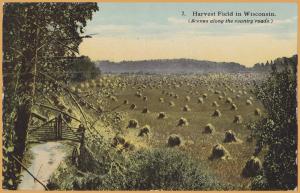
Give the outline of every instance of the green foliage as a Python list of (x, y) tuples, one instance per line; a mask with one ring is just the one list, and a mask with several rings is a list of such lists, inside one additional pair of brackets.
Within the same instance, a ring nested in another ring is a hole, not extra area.
[(265, 177), (262, 175), (259, 175), (255, 176), (252, 180), (251, 185), (251, 189), (254, 190), (268, 190), (269, 188), (266, 181)]
[[(91, 20), (93, 12), (98, 10), (97, 3), (5, 3), (3, 7), (3, 72), (4, 76), (3, 80), (4, 92), (3, 123), (4, 123), (3, 134), (3, 166), (5, 169), (3, 173), (4, 178), (3, 183), (3, 188), (8, 189), (16, 189), (18, 176), (21, 168), (10, 156), (11, 153), (21, 161), (25, 149), (27, 132), (30, 120), (31, 109), (36, 95), (46, 95), (52, 92), (56, 92), (60, 90), (57, 85), (41, 76), (40, 72), (45, 73), (53, 77), (59, 81), (67, 81), (67, 75), (66, 70), (68, 67), (69, 59), (75, 57), (78, 52), (79, 45), (82, 41), (80, 34), (84, 33), (83, 29), (86, 26), (87, 20)], [(12, 152), (8, 151), (13, 148)]]
[(71, 75), (71, 80), (76, 81), (83, 81), (93, 79), (98, 75), (100, 74), (100, 70), (96, 67), (94, 62), (92, 62), (88, 56), (82, 56), (75, 60), (74, 60), (71, 62), (69, 70), (68, 70)]
[(285, 58), (283, 62), (285, 68), (278, 70), (275, 65), (273, 65), (272, 72), (268, 79), (261, 84), (257, 86), (256, 91), (257, 96), (261, 101), (269, 114), (255, 125), (255, 134), (258, 138), (256, 154), (265, 146), (268, 146), (268, 151), (264, 159), (263, 168), (264, 166), (264, 176), (265, 182), (258, 183), (258, 178), (253, 184), (253, 188), (257, 189), (258, 185), (262, 183), (262, 189), (266, 187), (273, 190), (283, 190), (294, 189), (297, 185), (297, 168), (296, 161), (297, 139), (297, 128), (296, 109), (297, 105), (296, 94), (296, 76), (297, 56), (290, 59)]
[(132, 169), (127, 171), (128, 181), (126, 185), (125, 189), (134, 190), (209, 190), (213, 189), (216, 190), (224, 188), (212, 177), (206, 172), (205, 167), (193, 160), (188, 156), (177, 149), (165, 148), (160, 149), (148, 150), (144, 152), (140, 152), (136, 153), (134, 161), (137, 160), (136, 164), (132, 164)]
[[(116, 158), (117, 159), (123, 159), (122, 164), (118, 169), (109, 170), (105, 175), (97, 175), (94, 173), (87, 173), (82, 178), (75, 177), (72, 183), (73, 185), (72, 189), (81, 190), (227, 190), (236, 188), (228, 184), (221, 184), (210, 175), (202, 165), (191, 158), (184, 153), (177, 149), (169, 148), (161, 148), (159, 149), (142, 150), (129, 154), (130, 159)], [(58, 184), (51, 183), (54, 187)]]

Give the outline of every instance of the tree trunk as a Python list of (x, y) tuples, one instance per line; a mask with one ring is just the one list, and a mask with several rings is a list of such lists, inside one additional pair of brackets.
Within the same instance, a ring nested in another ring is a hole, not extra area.
[[(28, 47), (24, 52), (22, 64), (21, 69), (20, 81), (22, 85), (20, 89), (19, 96), (21, 100), (17, 108), (17, 112), (16, 121), (14, 127), (16, 137), (15, 141), (14, 154), (19, 160), (23, 159), (26, 143), (28, 129), (31, 117), (31, 112), (33, 104), (33, 101), (35, 93), (35, 81), (37, 60), (37, 56), (35, 47)], [(30, 36), (35, 43), (36, 39), (37, 30), (31, 34)], [(17, 164), (17, 171), (20, 172), (21, 170), (21, 166)]]

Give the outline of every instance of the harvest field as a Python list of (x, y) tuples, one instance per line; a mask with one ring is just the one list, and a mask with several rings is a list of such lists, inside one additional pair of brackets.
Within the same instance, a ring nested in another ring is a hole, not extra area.
[[(147, 148), (164, 147), (168, 146), (168, 137), (175, 134), (179, 136), (181, 142), (179, 146), (169, 147), (170, 148), (177, 148), (191, 156), (205, 166), (222, 182), (246, 187), (251, 180), (241, 175), (247, 160), (249, 160), (255, 151), (255, 141), (251, 136), (251, 131), (247, 126), (248, 123), (258, 120), (264, 112), (263, 107), (253, 94), (253, 84), (254, 80), (258, 81), (263, 78), (263, 75), (254, 73), (236, 74), (221, 74), (185, 75), (105, 75), (98, 79), (76, 85), (76, 90), (82, 93), (86, 93), (87, 99), (91, 103), (97, 101), (98, 92), (104, 91), (100, 87), (105, 85), (114, 89), (111, 93), (106, 96), (104, 100), (98, 100), (100, 108), (105, 112), (115, 111), (120, 113), (125, 116), (122, 121), (122, 128), (115, 129), (115, 132), (120, 134), (138, 148)], [(217, 144), (221, 144), (229, 152), (229, 156), (219, 159), (209, 159), (212, 153), (212, 149)], [(235, 134), (237, 141), (229, 142), (224, 142), (225, 138), (225, 131), (232, 130)], [(139, 136), (141, 130), (146, 127), (149, 128), (149, 133), (145, 135)], [(212, 133), (205, 132), (205, 128), (208, 124), (212, 124)], [(131, 119), (137, 122), (137, 126), (132, 126), (128, 125)], [(179, 121), (182, 117), (187, 123), (180, 124)], [(235, 120), (235, 116), (239, 116), (240, 120)], [(118, 146), (115, 148), (122, 148), (122, 146)], [(263, 158), (261, 153), (259, 158)]]

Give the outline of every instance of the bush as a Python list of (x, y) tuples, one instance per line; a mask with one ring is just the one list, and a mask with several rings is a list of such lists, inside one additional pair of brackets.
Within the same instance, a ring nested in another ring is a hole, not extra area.
[(206, 167), (178, 149), (168, 148), (158, 148), (156, 149), (142, 149), (138, 151), (130, 153), (127, 160), (120, 156), (123, 154), (115, 154), (116, 156), (113, 161), (118, 161), (120, 167), (116, 170), (116, 165), (112, 167), (108, 163), (108, 170), (104, 175), (99, 173), (99, 175), (97, 170), (90, 172), (77, 172), (70, 162), (63, 170), (63, 175), (56, 176), (52, 177), (49, 183), (51, 190), (56, 189), (79, 190), (231, 190), (237, 188), (229, 184), (222, 184), (220, 183), (206, 171)]
[[(264, 158), (263, 169), (264, 173), (261, 178), (256, 178), (252, 183), (252, 189), (266, 188), (272, 190), (289, 190), (297, 188), (297, 166), (296, 162), (297, 140), (297, 117), (296, 113), (297, 103), (296, 91), (297, 83), (297, 75), (296, 71), (297, 63), (297, 55), (292, 58), (283, 58), (280, 63), (276, 63), (272, 65), (272, 72), (268, 78), (268, 79), (259, 85), (256, 85), (256, 89), (255, 91), (257, 98), (261, 101), (265, 108), (268, 116), (257, 122), (254, 132), (257, 138), (257, 149), (260, 150), (264, 147), (267, 147), (267, 152)], [(278, 71), (276, 66), (282, 67)], [(260, 152), (257, 150), (256, 154)]]
[[(111, 176), (110, 180), (113, 180), (108, 184), (113, 184), (118, 186), (120, 190), (213, 190), (227, 189), (219, 183), (205, 171), (205, 167), (195, 161), (183, 153), (178, 150), (167, 148), (146, 150), (137, 152), (132, 156), (132, 160), (135, 160), (135, 164), (131, 164), (130, 166), (124, 174), (124, 181), (119, 181), (119, 176)], [(106, 189), (111, 189), (111, 187), (107, 187)]]

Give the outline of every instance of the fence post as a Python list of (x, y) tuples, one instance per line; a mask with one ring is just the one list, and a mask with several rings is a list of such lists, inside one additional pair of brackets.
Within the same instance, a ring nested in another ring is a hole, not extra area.
[(54, 124), (54, 128), (55, 140), (57, 140), (58, 136), (58, 131), (57, 133), (58, 127), (58, 119), (59, 118), (55, 117)]
[(62, 139), (62, 114), (59, 114), (58, 117), (57, 132), (57, 139)]

